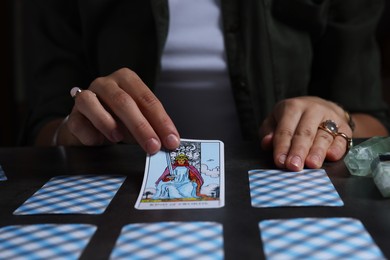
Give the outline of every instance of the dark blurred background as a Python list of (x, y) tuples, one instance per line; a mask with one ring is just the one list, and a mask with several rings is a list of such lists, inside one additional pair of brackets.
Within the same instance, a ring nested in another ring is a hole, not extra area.
[[(0, 43), (0, 48), (1, 56), (0, 63), (0, 121), (0, 146), (16, 146), (19, 132), (22, 126), (25, 115), (25, 110), (26, 106), (25, 101), (26, 97), (23, 88), (23, 79), (19, 76), (21, 71), (20, 60), (21, 60), (20, 45), (22, 38), (22, 30), (20, 21), (22, 0), (0, 0), (0, 29), (3, 37)], [(382, 54), (382, 60), (383, 90), (386, 101), (390, 104), (390, 0), (386, 0), (386, 8), (378, 28), (378, 39)]]
[(386, 0), (386, 6), (385, 11), (378, 27), (378, 39), (382, 54), (382, 68), (383, 88), (384, 96), (388, 104), (390, 104), (390, 0)]
[(0, 29), (2, 37), (0, 43), (0, 114), (0, 146), (13, 146), (17, 145), (17, 138), (25, 113), (25, 96), (23, 91), (21, 79), (18, 75), (20, 71), (20, 52), (18, 52), (18, 44), (20, 44), (21, 32), (20, 22), (21, 0), (0, 0)]

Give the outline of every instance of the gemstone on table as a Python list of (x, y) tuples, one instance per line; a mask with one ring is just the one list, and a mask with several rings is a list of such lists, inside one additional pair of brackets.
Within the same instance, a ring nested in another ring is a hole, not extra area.
[(371, 164), (376, 157), (380, 154), (387, 153), (385, 152), (390, 152), (390, 137), (372, 137), (361, 143), (351, 148), (348, 152), (344, 159), (344, 161), (349, 171), (352, 175), (361, 176), (372, 176)]
[(373, 178), (374, 182), (381, 193), (383, 197), (390, 197), (390, 153), (385, 153), (387, 154), (381, 154), (373, 161), (371, 165)]

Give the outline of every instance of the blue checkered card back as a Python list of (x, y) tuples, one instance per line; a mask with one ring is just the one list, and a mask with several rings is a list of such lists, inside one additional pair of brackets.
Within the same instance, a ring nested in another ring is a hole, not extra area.
[(39, 190), (14, 212), (15, 215), (50, 214), (99, 214), (103, 213), (122, 184), (125, 180), (125, 176), (97, 175), (78, 175), (76, 176), (58, 176), (51, 179)]
[(4, 171), (1, 166), (0, 164), (0, 181), (4, 181), (8, 179), (7, 178)]
[(272, 207), (295, 206), (343, 206), (344, 204), (334, 187), (324, 169), (316, 169), (314, 170), (304, 170), (300, 172), (291, 172), (279, 170), (249, 170), (249, 176), (251, 201), (252, 207)]
[(39, 224), (35, 225), (23, 225), (7, 226), (0, 229), (0, 259), (78, 259), (92, 236), (96, 230), (95, 226), (84, 224)]
[(113, 251), (111, 255), (111, 259), (200, 259), (204, 260), (208, 259), (212, 260), (223, 259), (223, 248), (222, 225), (214, 222), (160, 222), (158, 223), (148, 223), (130, 224), (124, 227)]
[(352, 259), (356, 260), (377, 259), (385, 259), (384, 255), (377, 246), (360, 221), (355, 219), (347, 218), (299, 218), (295, 219), (264, 220), (260, 222), (259, 225), (265, 255), (268, 260), (309, 259), (315, 260), (330, 259)]

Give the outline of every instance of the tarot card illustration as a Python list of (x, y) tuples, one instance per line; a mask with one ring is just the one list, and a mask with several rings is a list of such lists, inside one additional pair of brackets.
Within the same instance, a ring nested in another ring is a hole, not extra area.
[(224, 206), (224, 149), (222, 141), (212, 140), (198, 140), (182, 139), (180, 145), (176, 150), (170, 151), (161, 151), (154, 155), (147, 157), (143, 184), (135, 207), (138, 209), (167, 209), (190, 208), (214, 208)]

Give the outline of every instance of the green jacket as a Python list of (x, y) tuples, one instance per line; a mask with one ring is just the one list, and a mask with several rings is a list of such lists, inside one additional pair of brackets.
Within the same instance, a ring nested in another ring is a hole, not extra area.
[[(259, 125), (271, 111), (276, 102), (286, 98), (305, 95), (317, 96), (334, 101), (349, 111), (369, 113), (378, 118), (388, 127), (387, 107), (381, 97), (380, 64), (375, 32), (384, 4), (382, 0), (221, 0), (223, 25), (230, 77), (244, 137), (248, 139), (256, 138)], [(75, 85), (86, 89), (95, 77), (107, 75), (120, 68), (127, 67), (135, 71), (152, 90), (159, 73), (160, 59), (168, 31), (169, 19), (167, 0), (133, 0), (125, 1), (103, 0), (26, 0), (24, 4), (25, 23), (24, 80), (31, 103), (23, 143), (31, 143), (37, 131), (47, 120), (68, 115), (74, 105), (68, 91)]]

